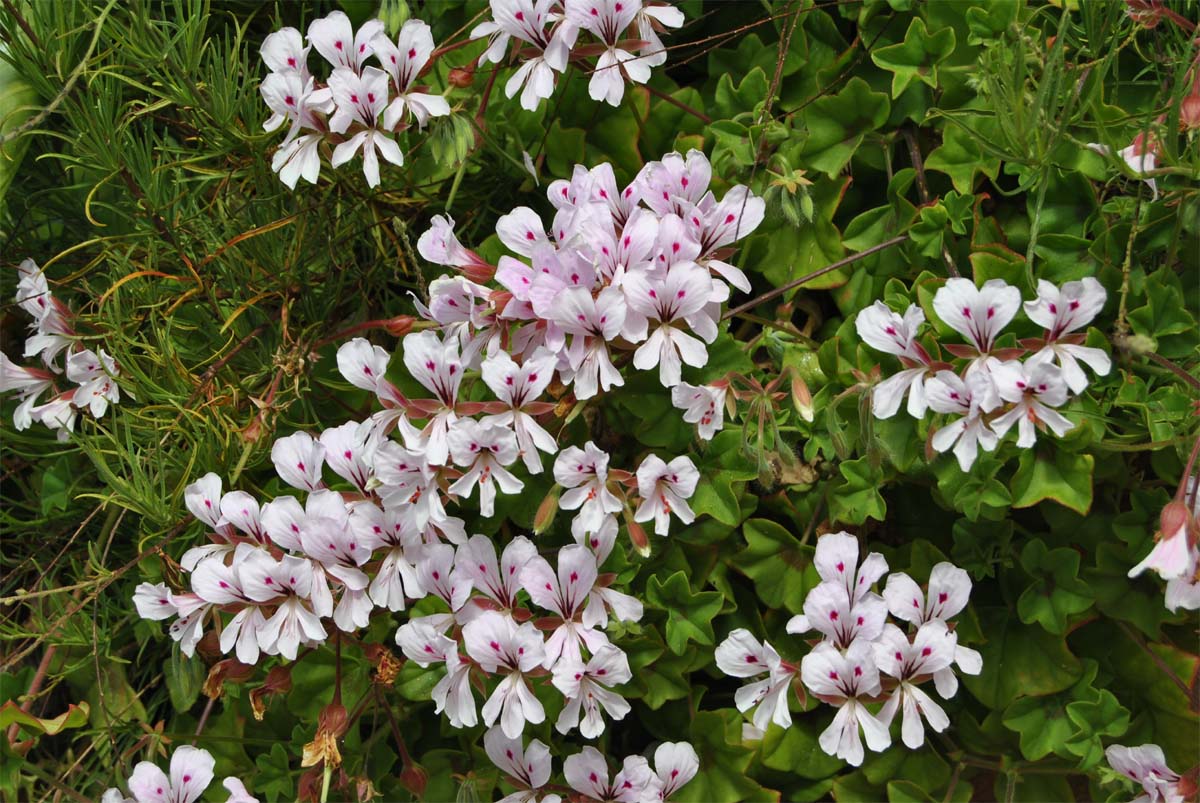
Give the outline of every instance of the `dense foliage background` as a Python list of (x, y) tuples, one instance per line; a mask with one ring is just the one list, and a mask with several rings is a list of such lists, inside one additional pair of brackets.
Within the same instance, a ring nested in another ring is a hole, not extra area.
[[(331, 694), (337, 661), (345, 700), (374, 699), (346, 735), (333, 799), (364, 799), (366, 779), (383, 799), (491, 799), (497, 777), (474, 732), (450, 729), (427, 700), (437, 673), (409, 665), (375, 691), (372, 653), (358, 646), (312, 653), (293, 668), (290, 692), (268, 698), (261, 722), (251, 710), (267, 670), (205, 685), (212, 654), (186, 660), (158, 623), (138, 620), (129, 599), (138, 581), (178, 580), (177, 559), (204, 535), (182, 506), (183, 486), (209, 470), (250, 491), (279, 491), (268, 454), (275, 436), (346, 420), (369, 404), (337, 374), (332, 354), (353, 333), (394, 348), (384, 321), (414, 311), (411, 298), (441, 271), (423, 263), (413, 246), (433, 213), (454, 214), (460, 239), (496, 256), (495, 219), (521, 202), (544, 212), (546, 182), (609, 160), (622, 187), (647, 160), (697, 147), (710, 156), (716, 187), (745, 183), (767, 200), (767, 217), (735, 259), (755, 285), (691, 381), (714, 380), (733, 370), (768, 381), (788, 369), (812, 390), (815, 415), (807, 422), (783, 392), (739, 403), (738, 414), (711, 443), (700, 443), (650, 375), (638, 375), (570, 423), (630, 467), (647, 448), (693, 456), (703, 476), (692, 505), (700, 517), (639, 557), (622, 540), (620, 578), (647, 604), (647, 617), (621, 635), (633, 665), (633, 713), (600, 740), (616, 756), (664, 739), (692, 741), (702, 769), (678, 800), (1105, 800), (1132, 796), (1103, 765), (1104, 745), (1158, 743), (1179, 773), (1197, 763), (1200, 695), (1196, 615), (1167, 612), (1157, 577), (1125, 578), (1147, 551), (1197, 435), (1200, 151), (1185, 101), (1194, 88), (1196, 2), (1146, 3), (680, 1), (688, 22), (667, 38), (669, 62), (615, 108), (590, 101), (577, 70), (532, 114), (491, 88), (491, 66), (452, 86), (448, 71), (475, 63), (482, 42), (446, 51), (425, 80), (446, 92), (455, 113), (407, 136), (405, 167), (384, 166), (382, 187), (369, 192), (359, 169), (324, 170), (320, 183), (287, 190), (269, 168), (278, 134), (263, 134), (258, 44), (283, 23), (302, 29), (334, 5), (198, 1), (4, 2), (0, 75), (2, 293), (12, 299), (19, 260), (34, 257), (79, 317), (81, 334), (118, 358), (126, 400), (61, 443), (43, 427), (16, 432), (4, 402), (0, 701), (14, 701), (45, 721), (13, 728), (0, 745), (0, 792), (6, 800), (94, 799), (162, 745), (199, 742), (266, 801), (316, 793), (297, 760)], [(830, 711), (794, 708), (794, 726), (746, 742), (732, 696), (739, 683), (716, 672), (712, 649), (732, 628), (748, 627), (797, 662), (808, 647), (782, 629), (817, 579), (810, 560), (818, 534), (847, 528), (919, 581), (943, 558), (969, 570), (975, 585), (958, 637), (984, 655), (984, 668), (946, 705), (953, 727), (914, 752), (897, 743), (853, 771), (815, 746)], [(876, 300), (920, 303), (943, 336), (929, 301), (950, 271), (979, 281), (1002, 277), (1032, 299), (1037, 280), (1099, 279), (1109, 298), (1087, 341), (1112, 353), (1114, 369), (1066, 408), (1077, 429), (1021, 450), (1010, 439), (968, 471), (926, 447), (928, 422), (871, 417), (868, 387), (896, 363), (858, 342), (852, 316)], [(341, 5), (357, 22), (378, 14), (393, 33), (410, 13), (430, 23), (439, 46), (462, 43), (485, 2), (345, 0)], [(527, 531), (552, 479), (544, 474), (475, 529), (506, 537)], [(1156, 195), (1118, 159), (1085, 147), (1099, 142), (1115, 153), (1146, 132), (1160, 148)], [(16, 359), (26, 323), (15, 306), (4, 306), (3, 349)], [(362, 641), (391, 645), (397, 622), (381, 616)], [(538, 542), (553, 547), (571, 539), (561, 519)], [(844, 257), (888, 243), (866, 257), (824, 272)], [(530, 153), (541, 185), (521, 163)]]

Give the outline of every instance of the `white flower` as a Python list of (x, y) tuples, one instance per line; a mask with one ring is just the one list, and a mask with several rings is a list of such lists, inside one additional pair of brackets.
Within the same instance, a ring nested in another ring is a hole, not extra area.
[(557, 574), (546, 559), (536, 555), (531, 557), (521, 572), (521, 583), (535, 604), (557, 615), (560, 621), (545, 645), (544, 668), (551, 669), (561, 660), (577, 663), (581, 661), (581, 645), (585, 645), (592, 654), (609, 642), (604, 633), (577, 620), (589, 600), (598, 576), (598, 572), (595, 555), (586, 547), (574, 543), (559, 550)]
[(677, 791), (694, 778), (699, 769), (699, 758), (693, 746), (686, 742), (664, 742), (657, 747), (654, 756), (654, 770), (659, 782), (655, 801), (666, 801)]
[(522, 576), (525, 569), (537, 556), (537, 549), (529, 539), (522, 536), (516, 537), (505, 546), (498, 560), (495, 546), (491, 538), (481, 535), (474, 535), (463, 545), (458, 548), (455, 560), (456, 570), (471, 581), (475, 589), (487, 596), (503, 609), (512, 609), (516, 604), (516, 597), (522, 586)]
[(823, 582), (814, 587), (805, 598), (803, 617), (796, 617), (788, 623), (788, 632), (805, 632), (799, 629), (802, 622), (821, 633), (827, 640), (842, 650), (859, 641), (872, 642), (882, 633), (887, 614), (887, 607), (882, 597), (872, 593), (866, 593), (852, 601), (845, 586), (839, 583)]
[(872, 658), (873, 644), (858, 640), (843, 654), (829, 642), (822, 642), (802, 660), (801, 677), (804, 684), (811, 692), (839, 709), (831, 724), (819, 737), (818, 742), (823, 751), (843, 759), (853, 766), (861, 766), (864, 756), (860, 727), (870, 750), (881, 752), (892, 743), (886, 726), (867, 710), (862, 699), (877, 696), (881, 689), (878, 670)]
[(1105, 756), (1112, 769), (1141, 784), (1146, 794), (1137, 798), (1133, 803), (1183, 803), (1185, 797), (1181, 788), (1181, 777), (1168, 767), (1162, 750), (1158, 745), (1146, 744), (1137, 747), (1128, 747), (1120, 745), (1111, 745), (1106, 749)]
[(942, 370), (925, 382), (924, 395), (929, 407), (938, 413), (959, 414), (959, 418), (950, 421), (933, 435), (931, 443), (936, 452), (943, 453), (953, 447), (954, 453), (963, 471), (969, 471), (977, 457), (979, 447), (989, 452), (994, 450), (998, 442), (997, 434), (983, 421), (983, 414), (991, 411), (995, 405), (992, 382), (980, 373), (969, 374), (965, 382), (951, 371)]
[(561, 799), (556, 795), (539, 796), (539, 790), (548, 783), (552, 770), (550, 750), (544, 743), (536, 739), (531, 740), (528, 746), (523, 748), (520, 738), (508, 738), (501, 728), (493, 727), (487, 731), (484, 737), (484, 747), (493, 764), (505, 774), (513, 785), (517, 786), (520, 791), (501, 799), (498, 803), (557, 803)]
[[(1136, 175), (1143, 178), (1152, 191), (1152, 200), (1157, 200), (1157, 188), (1155, 178), (1144, 175), (1157, 169), (1157, 155), (1152, 136), (1148, 148), (1146, 132), (1138, 134), (1129, 145), (1117, 152), (1116, 156)], [(1088, 148), (1103, 155), (1111, 155), (1111, 148), (1105, 144), (1095, 143), (1087, 143)]]
[(999, 279), (988, 280), (981, 288), (977, 288), (972, 280), (963, 278), (951, 278), (935, 293), (933, 301), (934, 310), (945, 323), (968, 339), (979, 355), (986, 355), (992, 350), (996, 338), (1004, 327), (1008, 325), (1021, 307), (1020, 291)]
[(948, 670), (954, 656), (955, 639), (941, 620), (933, 619), (922, 625), (911, 642), (904, 632), (894, 625), (887, 625), (878, 642), (874, 644), (876, 661), (880, 671), (897, 679), (899, 684), (879, 712), (879, 720), (889, 727), (898, 709), (903, 709), (902, 738), (905, 745), (915, 750), (924, 743), (923, 718), (935, 732), (943, 732), (951, 722), (942, 708), (927, 694), (915, 685), (918, 678)]
[(67, 378), (78, 385), (72, 401), (75, 406), (81, 409), (88, 406), (92, 415), (98, 418), (103, 416), (109, 403), (118, 403), (120, 396), (119, 388), (114, 379), (118, 372), (116, 362), (102, 348), (98, 355), (90, 350), (78, 351), (68, 357), (66, 367)]
[(128, 781), (129, 789), (137, 803), (195, 803), (213, 780), (215, 761), (208, 751), (184, 745), (176, 748), (172, 755), (170, 765), (170, 777), (153, 763), (145, 761), (137, 763)]
[(624, 80), (622, 73), (635, 83), (645, 83), (651, 75), (651, 66), (646, 59), (636, 56), (616, 46), (641, 9), (642, 0), (565, 0), (565, 10), (568, 22), (590, 32), (606, 46), (598, 60), (589, 83), (589, 96), (594, 100), (603, 100), (614, 106), (619, 106), (624, 94)]
[(631, 756), (624, 759), (623, 767), (610, 782), (608, 768), (604, 755), (594, 748), (587, 745), (580, 753), (567, 757), (564, 762), (564, 774), (569, 785), (588, 800), (621, 803), (639, 803), (650, 785), (657, 781), (646, 760), (639, 756)]
[[(631, 709), (629, 703), (607, 687), (627, 683), (632, 677), (625, 652), (610, 644), (605, 644), (597, 649), (591, 659), (584, 663), (579, 656), (565, 656), (554, 665), (553, 684), (566, 698), (566, 704), (556, 722), (556, 729), (565, 735), (578, 725), (582, 737), (590, 739), (598, 737), (604, 730), (601, 708), (615, 721), (622, 719)], [(581, 708), (583, 716), (580, 722)]]
[(541, 473), (542, 465), (539, 450), (552, 454), (558, 450), (557, 440), (537, 423), (533, 415), (523, 410), (528, 405), (536, 405), (539, 398), (553, 378), (557, 356), (548, 350), (540, 349), (524, 361), (523, 365), (517, 365), (506, 351), (499, 351), (482, 362), (482, 378), (494, 395), (511, 409), (503, 413), (485, 418), (483, 422), (512, 428), (516, 437), (520, 455), (531, 475)]
[(755, 727), (764, 732), (772, 721), (784, 728), (790, 727), (792, 722), (788, 704), (788, 694), (795, 676), (795, 669), (783, 663), (775, 649), (765, 641), (760, 644), (748, 630), (738, 628), (732, 632), (715, 650), (715, 657), (718, 668), (726, 674), (735, 677), (758, 677), (764, 674), (768, 677), (743, 685), (735, 694), (735, 706), (743, 713), (755, 708), (752, 720)]
[[(641, 371), (658, 366), (660, 382), (666, 387), (673, 387), (680, 382), (682, 362), (694, 367), (701, 367), (709, 361), (705, 343), (716, 339), (717, 327), (707, 307), (714, 288), (709, 272), (692, 264), (682, 264), (674, 267), (660, 278), (637, 272), (627, 273), (623, 285), (627, 307), (635, 313), (660, 323), (634, 354), (633, 365)], [(687, 325), (699, 338), (684, 331), (681, 325)]]
[(482, 711), (483, 723), (490, 727), (500, 718), (502, 731), (510, 738), (519, 738), (525, 723), (537, 724), (545, 720), (544, 708), (530, 688), (524, 674), (542, 665), (544, 654), (542, 637), (532, 623), (526, 622), (519, 626), (509, 617), (496, 611), (485, 611), (463, 627), (463, 639), (468, 653), (488, 674), (501, 674), (505, 676), (484, 705)]
[(507, 494), (518, 493), (525, 485), (505, 468), (516, 460), (518, 452), (516, 437), (510, 429), (494, 424), (481, 424), (471, 419), (459, 419), (451, 428), (448, 437), (449, 446), (455, 464), (468, 469), (447, 491), (451, 494), (468, 497), (478, 483), (480, 514), (485, 517), (493, 516), (496, 487)]
[(699, 478), (699, 472), (688, 456), (679, 456), (667, 464), (655, 455), (648, 455), (637, 469), (638, 493), (642, 500), (635, 513), (634, 519), (637, 523), (654, 519), (656, 535), (668, 535), (670, 517), (672, 513), (684, 524), (690, 524), (696, 517), (686, 501), (694, 494)]
[(329, 121), (330, 129), (336, 133), (343, 133), (355, 122), (365, 128), (336, 146), (331, 158), (331, 166), (336, 168), (350, 160), (362, 148), (364, 172), (370, 187), (378, 186), (380, 179), (378, 154), (394, 165), (401, 166), (404, 162), (403, 152), (387, 132), (377, 128), (388, 101), (388, 74), (376, 68), (367, 66), (360, 75), (347, 68), (338, 68), (329, 76), (329, 87), (336, 109)]
[(447, 436), (449, 428), (458, 418), (454, 411), (463, 374), (457, 339), (447, 338), (444, 343), (433, 330), (405, 335), (402, 345), (404, 364), (413, 378), (434, 394), (436, 403), (429, 406), (430, 417), (424, 429), (418, 433), (405, 433), (406, 443), (410, 449), (423, 449), (428, 462), (433, 465), (444, 465), (449, 455)]
[(420, 20), (410, 19), (402, 25), (397, 42), (393, 43), (383, 31), (377, 33), (371, 43), (377, 57), (391, 77), (398, 96), (388, 106), (384, 115), (384, 127), (390, 130), (395, 128), (408, 109), (422, 129), (431, 117), (444, 116), (450, 113), (449, 104), (443, 96), (414, 91), (413, 86), (418, 76), (428, 63), (434, 49), (434, 45), (429, 25)]
[(306, 432), (296, 432), (289, 436), (277, 439), (272, 446), (271, 456), (276, 470), (282, 480), (293, 487), (307, 491), (314, 491), (324, 487), (321, 476), (325, 455), (325, 447)]
[(348, 68), (356, 72), (360, 71), (365, 60), (373, 53), (372, 40), (383, 28), (383, 21), (375, 19), (365, 22), (356, 35), (346, 14), (340, 11), (334, 11), (325, 17), (316, 19), (310, 24), (307, 35), (312, 46), (335, 68)]
[(1070, 334), (1090, 323), (1103, 307), (1107, 296), (1103, 287), (1095, 278), (1087, 277), (1080, 281), (1067, 282), (1059, 289), (1046, 280), (1038, 280), (1038, 300), (1024, 302), (1025, 315), (1046, 329), (1046, 345), (1029, 359), (1033, 362), (1057, 360), (1062, 369), (1064, 378), (1071, 390), (1077, 394), (1087, 388), (1088, 380), (1078, 362), (1083, 361), (1099, 375), (1106, 375), (1111, 367), (1111, 360), (1103, 350), (1084, 346), (1077, 342), (1070, 342)]
[[(882, 595), (892, 615), (898, 619), (920, 626), (931, 621), (946, 622), (964, 609), (967, 604), (972, 585), (967, 572), (947, 562), (938, 562), (931, 571), (927, 594), (908, 574), (897, 572), (890, 574)], [(955, 663), (965, 674), (978, 675), (982, 670), (982, 657), (980, 653), (957, 643), (957, 638), (952, 632), (946, 637), (954, 639), (953, 654)], [(953, 696), (957, 688), (957, 677), (950, 668), (935, 672), (934, 677), (939, 693), (946, 698)]]
[(599, 530), (607, 517), (621, 511), (622, 505), (619, 499), (607, 489), (608, 455), (589, 440), (582, 450), (572, 445), (561, 451), (556, 459), (553, 471), (556, 482), (567, 490), (559, 500), (559, 506), (566, 510), (579, 510), (574, 519), (585, 532), (595, 532)]
[(1003, 437), (1014, 424), (1018, 424), (1019, 435), (1017, 445), (1023, 448), (1030, 448), (1036, 442), (1036, 424), (1041, 421), (1059, 437), (1065, 436), (1075, 425), (1063, 415), (1052, 408), (1059, 407), (1067, 401), (1068, 389), (1061, 369), (1051, 363), (1030, 361), (1023, 364), (1013, 361), (995, 364), (991, 372), (1001, 398), (1014, 404), (1013, 408), (990, 423), (997, 436)]

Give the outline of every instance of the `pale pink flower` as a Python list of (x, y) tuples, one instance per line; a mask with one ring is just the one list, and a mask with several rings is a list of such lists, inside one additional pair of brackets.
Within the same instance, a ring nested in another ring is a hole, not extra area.
[(525, 674), (541, 666), (544, 657), (542, 636), (531, 622), (526, 622), (519, 626), (508, 616), (495, 611), (485, 611), (463, 627), (463, 639), (467, 652), (485, 672), (504, 676), (483, 707), (481, 713), (484, 724), (490, 727), (499, 719), (503, 732), (510, 738), (519, 738), (526, 722), (537, 724), (545, 720), (544, 708), (529, 686)]
[(604, 732), (604, 724), (601, 709), (614, 721), (622, 719), (632, 708), (627, 701), (608, 687), (630, 682), (632, 676), (625, 653), (611, 644), (605, 644), (597, 649), (586, 664), (579, 655), (565, 656), (554, 665), (553, 684), (566, 698), (566, 703), (555, 724), (556, 730), (565, 735), (578, 726), (581, 735), (588, 739), (596, 738)]
[(1068, 419), (1054, 409), (1067, 402), (1068, 390), (1061, 368), (1051, 363), (1029, 361), (1022, 363), (1012, 361), (996, 364), (990, 371), (1001, 398), (1014, 404), (1012, 409), (992, 421), (991, 426), (998, 436), (1003, 437), (1014, 424), (1018, 425), (1019, 435), (1017, 445), (1023, 448), (1032, 447), (1036, 440), (1036, 424), (1040, 422), (1048, 427), (1059, 437), (1064, 436), (1076, 426)]
[(864, 641), (857, 641), (843, 654), (829, 642), (823, 642), (806, 655), (801, 664), (801, 679), (810, 692), (839, 709), (828, 729), (819, 734), (818, 743), (824, 752), (842, 759), (853, 766), (861, 766), (864, 756), (861, 731), (871, 751), (882, 752), (892, 743), (887, 727), (866, 709), (865, 698), (875, 697), (881, 690), (878, 670), (873, 660), (873, 645)]
[(523, 483), (505, 468), (516, 460), (518, 453), (516, 437), (510, 429), (494, 424), (481, 424), (472, 419), (463, 418), (457, 421), (450, 430), (448, 437), (449, 447), (455, 464), (468, 470), (448, 489), (448, 493), (468, 498), (478, 484), (480, 513), (484, 518), (493, 515), (497, 488), (507, 494), (515, 494), (525, 487)]
[(916, 685), (916, 679), (948, 670), (954, 658), (955, 639), (941, 620), (933, 619), (922, 625), (910, 642), (909, 637), (895, 625), (888, 624), (874, 647), (879, 670), (900, 682), (877, 715), (885, 727), (889, 726), (898, 710), (904, 711), (901, 731), (903, 743), (913, 751), (921, 747), (925, 740), (922, 719), (936, 732), (943, 732), (950, 724), (949, 718), (937, 702)]
[(1082, 280), (1067, 282), (1059, 289), (1046, 280), (1038, 280), (1038, 300), (1024, 302), (1026, 316), (1046, 329), (1046, 345), (1030, 358), (1031, 363), (1056, 360), (1063, 371), (1063, 377), (1070, 389), (1077, 394), (1086, 389), (1088, 380), (1079, 363), (1084, 362), (1098, 375), (1106, 375), (1111, 367), (1111, 360), (1103, 350), (1085, 346), (1077, 342), (1064, 342), (1072, 333), (1090, 323), (1104, 306), (1107, 295), (1102, 285), (1093, 277), (1086, 277)]
[(649, 455), (643, 461), (636, 472), (639, 496), (642, 500), (634, 515), (635, 522), (654, 520), (656, 535), (668, 535), (670, 515), (674, 514), (683, 524), (690, 524), (696, 517), (686, 501), (694, 494), (699, 478), (699, 473), (691, 459), (680, 455), (667, 464), (655, 455)]

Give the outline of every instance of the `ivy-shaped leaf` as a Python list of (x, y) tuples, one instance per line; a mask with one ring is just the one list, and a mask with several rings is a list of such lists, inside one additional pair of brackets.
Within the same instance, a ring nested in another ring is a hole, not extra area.
[(955, 49), (955, 34), (953, 28), (943, 28), (931, 34), (927, 30), (925, 21), (916, 16), (910, 24), (903, 42), (880, 48), (871, 54), (872, 61), (882, 69), (893, 73), (891, 98), (898, 98), (913, 80), (918, 80), (933, 88), (938, 87), (937, 65), (946, 60)]
[(807, 167), (824, 172), (832, 178), (837, 176), (857, 150), (867, 132), (880, 128), (888, 119), (890, 104), (886, 94), (873, 91), (864, 79), (854, 76), (837, 95), (820, 97), (806, 108), (805, 120), (809, 135), (801, 154)]
[(1049, 550), (1041, 539), (1035, 539), (1028, 542), (1022, 552), (1021, 565), (1034, 579), (1017, 600), (1017, 612), (1025, 624), (1038, 623), (1052, 634), (1065, 635), (1070, 618), (1092, 607), (1093, 597), (1087, 585), (1078, 578), (1080, 560), (1078, 551), (1064, 547)]
[(689, 642), (694, 641), (706, 646), (712, 646), (714, 642), (712, 620), (719, 612), (723, 604), (723, 596), (717, 591), (693, 592), (684, 571), (678, 571), (663, 581), (653, 575), (646, 584), (647, 602), (667, 613), (665, 636), (669, 649), (677, 655), (682, 655)]
[(1029, 449), (1022, 452), (1018, 469), (1011, 481), (1014, 508), (1027, 508), (1045, 500), (1054, 501), (1084, 515), (1090, 510), (1093, 497), (1092, 479), (1095, 459), (1091, 454), (1073, 454), (1056, 449), (1048, 456), (1045, 449)]
[(759, 599), (772, 609), (785, 608), (794, 613), (802, 613), (804, 600), (809, 590), (820, 581), (812, 564), (813, 547), (801, 546), (800, 542), (782, 526), (769, 520), (756, 518), (746, 521), (742, 530), (748, 545), (731, 560), (732, 565), (752, 580)]

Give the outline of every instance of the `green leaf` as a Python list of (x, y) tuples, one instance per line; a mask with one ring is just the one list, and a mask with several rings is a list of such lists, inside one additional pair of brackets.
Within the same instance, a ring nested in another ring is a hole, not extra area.
[(1011, 481), (1014, 508), (1028, 508), (1044, 500), (1051, 500), (1084, 515), (1090, 510), (1093, 496), (1092, 481), (1095, 460), (1092, 455), (1071, 453), (1056, 449), (1048, 456), (1043, 449), (1029, 449), (1022, 452), (1018, 469)]
[(735, 710), (726, 708), (720, 711), (700, 711), (692, 719), (691, 742), (699, 757), (700, 769), (695, 777), (671, 798), (678, 803), (740, 803), (744, 801), (779, 801), (779, 794), (767, 790), (750, 778), (747, 771), (754, 754), (754, 750), (742, 743), (742, 716)]
[(797, 539), (782, 526), (772, 521), (757, 518), (746, 520), (742, 529), (748, 546), (731, 559), (731, 564), (753, 581), (756, 594), (771, 609), (785, 608), (793, 613), (802, 613), (804, 600), (809, 590), (820, 582), (812, 563), (813, 547), (801, 545)]
[(842, 462), (838, 468), (845, 482), (831, 487), (829, 493), (829, 501), (831, 514), (835, 520), (851, 524), (861, 524), (871, 517), (882, 522), (886, 515), (886, 504), (879, 491), (883, 480), (882, 474), (879, 469), (871, 466), (867, 457)]
[(286, 749), (279, 742), (272, 744), (269, 752), (259, 754), (255, 760), (256, 771), (254, 779), (253, 791), (261, 798), (268, 800), (292, 800), (294, 786), (291, 775), (289, 756)]
[(974, 176), (981, 172), (993, 181), (1000, 172), (1000, 158), (993, 156), (984, 156), (977, 139), (962, 126), (949, 122), (942, 134), (942, 144), (937, 146), (925, 159), (925, 168), (947, 174), (954, 185), (955, 190), (968, 195), (974, 190)]
[(681, 656), (690, 641), (695, 641), (706, 646), (713, 646), (712, 620), (719, 612), (723, 604), (723, 596), (717, 591), (692, 592), (685, 571), (677, 571), (663, 582), (653, 575), (646, 584), (646, 598), (649, 604), (667, 612), (666, 639), (670, 651)]
[(172, 705), (177, 712), (187, 712), (195, 703), (201, 692), (206, 676), (203, 662), (184, 656), (177, 643), (172, 646), (171, 656), (164, 665), (164, 676)]
[(1094, 699), (1077, 701), (1067, 705), (1066, 710), (1068, 716), (1077, 729), (1075, 734), (1064, 744), (1066, 750), (1080, 757), (1079, 768), (1089, 769), (1100, 763), (1104, 757), (1104, 742), (1120, 737), (1129, 729), (1130, 711), (1119, 704), (1116, 697), (1106, 689), (1094, 690)]
[(90, 711), (89, 703), (81, 701), (77, 704), (70, 704), (65, 712), (53, 718), (40, 718), (22, 710), (15, 701), (9, 700), (0, 707), (0, 728), (5, 729), (14, 724), (20, 725), (32, 733), (54, 736), (66, 729), (80, 728), (88, 723)]
[(1051, 633), (1065, 635), (1071, 617), (1092, 607), (1093, 598), (1087, 584), (1078, 579), (1079, 554), (1076, 550), (1064, 547), (1048, 550), (1042, 540), (1035, 539), (1028, 542), (1022, 552), (1021, 565), (1035, 579), (1018, 598), (1017, 609), (1022, 621), (1027, 624), (1038, 623)]
[(721, 472), (714, 475), (705, 475), (697, 485), (694, 495), (689, 501), (694, 513), (698, 516), (706, 514), (724, 524), (735, 526), (741, 523), (742, 516), (736, 494), (731, 485), (738, 477), (732, 472)]
[(984, 661), (981, 675), (963, 677), (964, 686), (985, 705), (993, 709), (1004, 709), (1017, 697), (1052, 694), (1068, 687), (1076, 681), (1082, 672), (1080, 661), (1069, 651), (1063, 638), (1052, 635), (1041, 628), (1021, 625), (1005, 608), (991, 608), (980, 611), (981, 630), (989, 639), (979, 650)]
[(872, 61), (881, 68), (892, 73), (891, 98), (898, 98), (913, 80), (918, 80), (936, 89), (938, 83), (937, 66), (947, 59), (955, 48), (955, 34), (952, 28), (943, 28), (929, 35), (924, 20), (917, 16), (911, 21), (903, 42), (877, 49), (871, 55)]
[[(10, 135), (37, 112), (38, 95), (34, 87), (23, 78), (9, 61), (0, 58), (0, 136)], [(8, 189), (20, 167), (31, 137), (26, 135), (5, 143), (0, 150), (0, 209), (3, 208)]]
[(63, 511), (67, 509), (71, 499), (70, 486), (73, 470), (68, 456), (63, 455), (42, 473), (41, 511), (44, 516), (55, 510)]
[(818, 744), (817, 725), (804, 721), (797, 721), (789, 728), (785, 729), (773, 726), (768, 729), (762, 741), (762, 762), (765, 767), (795, 774), (808, 779), (819, 780), (833, 775), (845, 765), (841, 760), (824, 752)]
[(761, 102), (765, 101), (769, 88), (768, 76), (761, 67), (756, 67), (743, 77), (740, 84), (734, 89), (732, 74), (726, 73), (721, 76), (716, 87), (714, 99), (715, 118), (731, 119), (742, 113), (753, 113)]
[(805, 115), (808, 136), (801, 153), (806, 165), (834, 177), (843, 169), (860, 145), (866, 133), (880, 128), (887, 120), (891, 105), (886, 94), (873, 91), (863, 79), (854, 76), (837, 95), (820, 97), (808, 106)]

